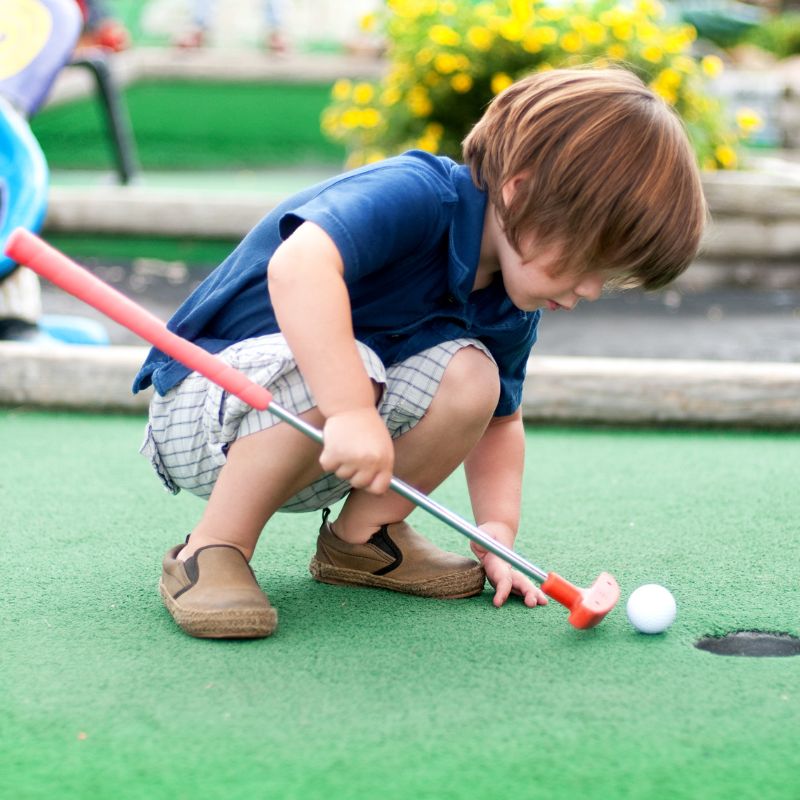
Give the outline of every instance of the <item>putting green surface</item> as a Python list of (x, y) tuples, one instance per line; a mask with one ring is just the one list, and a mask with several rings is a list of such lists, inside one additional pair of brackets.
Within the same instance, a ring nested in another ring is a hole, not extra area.
[[(193, 640), (176, 629), (156, 594), (161, 555), (187, 533), (202, 508), (199, 499), (165, 494), (137, 451), (143, 423), (137, 418), (0, 411), (2, 552), (2, 682), (0, 686), (0, 796), (11, 798), (528, 798), (800, 798), (800, 658), (717, 657), (692, 646), (701, 636), (751, 628), (800, 634), (798, 503), (800, 435), (785, 434), (529, 429), (523, 529), (517, 549), (582, 586), (606, 568), (619, 578), (624, 600), (596, 630), (575, 631), (557, 604), (531, 611), (516, 603), (495, 610), (489, 595), (448, 603), (316, 584), (307, 573), (319, 518), (282, 515), (269, 524), (252, 566), (280, 613), (279, 631), (269, 640), (236, 643)], [(647, 638), (628, 626), (622, 603), (633, 588), (648, 581), (666, 584), (678, 598), (678, 618), (667, 634)], [(464, 553), (465, 539), (417, 511), (411, 520), (441, 545)], [(435, 497), (465, 515), (469, 507), (462, 477), (456, 476)]]

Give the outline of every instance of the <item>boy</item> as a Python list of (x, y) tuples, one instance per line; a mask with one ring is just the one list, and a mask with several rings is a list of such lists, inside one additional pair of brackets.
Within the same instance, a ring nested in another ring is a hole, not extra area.
[[(324, 431), (324, 448), (264, 412), (254, 411), (156, 350), (151, 352), (136, 379), (135, 392), (153, 383), (156, 389), (143, 449), (167, 487), (176, 492), (182, 487), (209, 500), (188, 540), (165, 555), (160, 590), (166, 606), (183, 631), (198, 637), (258, 637), (272, 634), (278, 618), (247, 564), (263, 528), (274, 512), (325, 509), (310, 573), (321, 582), (382, 588), (443, 599), (478, 595), (489, 578), (497, 607), (516, 593), (529, 608), (547, 602), (541, 590), (499, 558), (473, 545), (478, 561), (440, 551), (404, 522), (412, 504), (387, 488), (392, 472), (427, 494), (463, 462), (476, 524), (510, 547), (518, 530), (524, 438), (520, 407), (522, 381), (543, 306), (553, 311), (597, 299), (606, 285), (660, 288), (681, 273), (696, 255), (706, 215), (699, 174), (683, 128), (670, 109), (627, 70), (578, 70), (551, 71), (524, 78), (496, 97), (464, 142), (464, 165), (417, 151), (351, 172), (294, 195), (266, 216), (174, 315), (169, 327), (242, 369), (272, 392), (276, 402)], [(346, 495), (338, 519), (330, 521), (327, 507)]]

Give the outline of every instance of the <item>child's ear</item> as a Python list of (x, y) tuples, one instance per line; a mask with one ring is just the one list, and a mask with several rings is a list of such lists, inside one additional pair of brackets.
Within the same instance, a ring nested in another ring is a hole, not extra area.
[(520, 185), (526, 180), (527, 176), (525, 173), (519, 173), (507, 181), (502, 188), (502, 198), (505, 206), (509, 206)]

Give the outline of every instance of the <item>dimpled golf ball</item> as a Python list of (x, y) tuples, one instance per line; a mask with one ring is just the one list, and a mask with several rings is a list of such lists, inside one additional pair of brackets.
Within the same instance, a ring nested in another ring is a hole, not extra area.
[(674, 621), (676, 614), (676, 602), (669, 590), (659, 584), (646, 584), (637, 588), (629, 597), (626, 606), (626, 610), (629, 621), (638, 631), (648, 634), (656, 634), (664, 632)]

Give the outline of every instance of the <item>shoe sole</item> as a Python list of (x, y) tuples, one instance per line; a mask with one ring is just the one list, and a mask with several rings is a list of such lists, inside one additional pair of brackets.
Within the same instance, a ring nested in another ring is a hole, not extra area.
[(365, 588), (379, 588), (412, 595), (438, 599), (463, 599), (481, 594), (485, 584), (485, 575), (480, 565), (465, 571), (423, 582), (412, 584), (396, 580), (386, 576), (378, 576), (360, 571), (337, 567), (320, 561), (315, 556), (308, 567), (313, 578), (320, 582), (335, 585), (353, 586)]
[(179, 627), (188, 635), (198, 638), (228, 639), (248, 639), (269, 637), (277, 628), (277, 611), (271, 607), (264, 610), (252, 611), (221, 610), (203, 612), (184, 608), (168, 593), (162, 581), (159, 582), (159, 591), (165, 606)]

